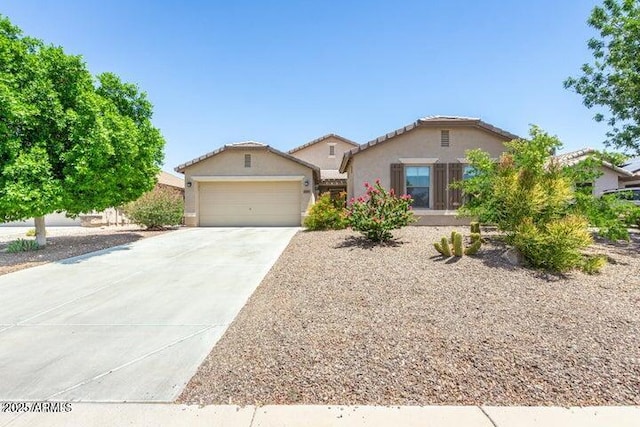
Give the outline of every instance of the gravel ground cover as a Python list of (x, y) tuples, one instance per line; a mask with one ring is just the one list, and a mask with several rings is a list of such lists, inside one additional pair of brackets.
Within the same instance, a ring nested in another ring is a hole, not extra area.
[(450, 404), (537, 405), (601, 405), (640, 404), (640, 235), (634, 234), (631, 244), (609, 245), (599, 242), (594, 249), (611, 257), (602, 275), (590, 276), (579, 272), (558, 276), (509, 265), (500, 256), (505, 248), (492, 237), (479, 256), (447, 261), (438, 256), (431, 243), (452, 231), (447, 227), (408, 227), (397, 232), (397, 241), (387, 246), (372, 246), (351, 231), (299, 232), (179, 397), (178, 402), (194, 404), (339, 404), (414, 405)]
[(132, 242), (144, 238), (160, 234), (167, 231), (145, 231), (134, 225), (108, 226), (96, 228), (84, 227), (47, 227), (47, 244), (45, 248), (34, 251), (14, 253), (6, 253), (5, 250), (8, 243), (18, 238), (29, 239), (34, 239), (34, 237), (26, 237), (27, 227), (1, 227), (0, 232), (0, 275), (39, 265), (88, 253)]

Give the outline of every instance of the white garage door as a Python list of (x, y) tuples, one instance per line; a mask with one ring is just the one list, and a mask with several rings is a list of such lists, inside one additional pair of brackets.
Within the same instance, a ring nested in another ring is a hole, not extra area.
[(300, 195), (302, 184), (298, 181), (270, 181), (268, 182), (205, 182), (199, 183), (199, 206), (200, 226), (299, 226), (301, 222)]

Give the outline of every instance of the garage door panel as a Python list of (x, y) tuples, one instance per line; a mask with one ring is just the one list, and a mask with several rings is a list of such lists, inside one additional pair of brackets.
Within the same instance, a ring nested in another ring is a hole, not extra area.
[(299, 226), (301, 221), (300, 203), (301, 183), (297, 181), (270, 181), (268, 182), (223, 182), (201, 183), (199, 187), (199, 213), (201, 226)]

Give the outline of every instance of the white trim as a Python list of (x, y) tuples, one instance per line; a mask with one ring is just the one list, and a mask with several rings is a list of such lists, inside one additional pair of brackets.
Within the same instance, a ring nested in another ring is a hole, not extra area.
[(420, 164), (424, 165), (437, 163), (439, 159), (440, 158), (399, 158), (399, 162), (403, 164)]
[(241, 176), (192, 176), (190, 180), (198, 182), (254, 182), (259, 181), (263, 182), (274, 181), (301, 181), (305, 179), (305, 176), (300, 175), (290, 176), (273, 175), (265, 176), (258, 176), (245, 175)]
[(468, 164), (469, 162), (470, 161), (466, 158), (457, 158), (457, 160), (459, 163)]

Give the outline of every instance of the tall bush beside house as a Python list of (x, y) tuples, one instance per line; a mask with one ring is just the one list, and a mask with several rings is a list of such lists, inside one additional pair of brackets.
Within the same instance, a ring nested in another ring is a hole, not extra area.
[(145, 194), (138, 199), (125, 205), (123, 208), (124, 213), (129, 217), (132, 222), (144, 226), (148, 229), (161, 229), (172, 226), (178, 225), (182, 222), (182, 218), (184, 210), (184, 202), (181, 194), (170, 189), (164, 188), (157, 188)]
[(365, 183), (366, 195), (357, 199), (352, 199), (350, 204), (347, 208), (347, 216), (348, 222), (352, 229), (360, 232), (367, 238), (375, 242), (384, 242), (393, 238), (391, 231), (405, 226), (415, 221), (414, 215), (411, 209), (412, 199), (409, 195), (397, 196), (392, 188), (389, 192), (383, 187), (377, 179), (374, 186)]
[(347, 228), (347, 221), (345, 208), (346, 202), (346, 194), (343, 192), (333, 197), (329, 192), (322, 194), (316, 202), (310, 209), (308, 214), (304, 221), (304, 226), (309, 230), (334, 230)]
[(495, 223), (505, 234), (507, 243), (516, 247), (530, 265), (554, 271), (565, 271), (575, 268), (584, 268), (587, 259), (580, 251), (590, 245), (592, 241), (588, 229), (588, 221), (573, 208), (575, 201), (574, 184), (552, 157), (561, 144), (558, 139), (533, 126), (530, 131), (530, 140), (515, 140), (505, 144), (507, 149), (497, 162), (493, 161), (486, 152), (475, 150), (466, 153), (474, 172), (470, 179), (455, 184), (467, 197), (460, 211), (463, 214), (478, 217), (481, 222)]

